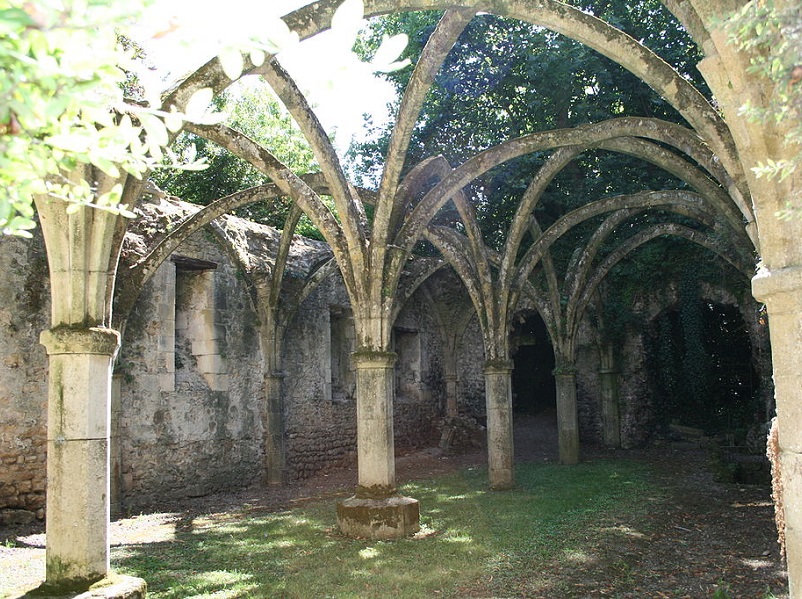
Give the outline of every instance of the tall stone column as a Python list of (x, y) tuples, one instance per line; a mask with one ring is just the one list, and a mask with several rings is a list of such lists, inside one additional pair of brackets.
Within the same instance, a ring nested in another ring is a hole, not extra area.
[(49, 356), (47, 487), (46, 550), (46, 585), (61, 588), (80, 588), (107, 576), (109, 569), (108, 525), (110, 504), (109, 443), (112, 361), (120, 345), (119, 332), (109, 329), (62, 325), (42, 333), (40, 339)]
[(264, 409), (263, 420), (265, 480), (266, 484), (280, 484), (284, 483), (286, 459), (284, 437), (283, 388), (283, 382), (286, 375), (284, 372), (270, 372), (264, 376), (263, 382), (266, 402)]
[(799, 424), (802, 420), (802, 316), (802, 267), (794, 266), (770, 271), (763, 269), (752, 279), (752, 288), (755, 298), (765, 303), (768, 309), (779, 433), (780, 461), (783, 495), (786, 553), (790, 592), (789, 597), (802, 597), (802, 475), (802, 428)]
[(419, 531), (419, 506), (417, 500), (399, 496), (396, 488), (393, 425), (394, 373), (396, 354), (391, 352), (361, 351), (353, 353), (356, 368), (358, 484), (355, 496), (337, 504), (338, 525), (341, 531), (348, 536), (378, 539), (400, 538)]
[(559, 456), (560, 463), (568, 465), (579, 463), (579, 445), (576, 388), (576, 373), (574, 369), (569, 367), (562, 367), (555, 370), (556, 388)]
[(621, 446), (619, 401), (618, 392), (618, 372), (615, 367), (614, 347), (609, 343), (604, 343), (600, 349), (600, 367), (599, 372), (601, 388), (603, 439), (605, 446), (616, 448)]
[(353, 354), (356, 370), (357, 422), (358, 466), (358, 482), (361, 493), (375, 496), (395, 494), (395, 466), (393, 424), (394, 367), (397, 356), (391, 352), (357, 352)]
[(601, 368), (599, 372), (601, 386), (603, 441), (606, 447), (617, 448), (621, 446), (619, 401), (618, 392), (618, 371), (613, 368)]
[(487, 361), (484, 368), (487, 420), (488, 466), (490, 486), (494, 489), (507, 489), (514, 487), (514, 454), (512, 404), (512, 380), (513, 362), (505, 361)]
[(458, 378), (457, 374), (447, 372), (445, 375), (446, 391), (446, 416), (450, 417), (454, 417), (458, 416), (457, 386)]

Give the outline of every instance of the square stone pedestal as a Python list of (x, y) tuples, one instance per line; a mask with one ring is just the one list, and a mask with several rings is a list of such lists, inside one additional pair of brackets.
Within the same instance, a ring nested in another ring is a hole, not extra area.
[(354, 496), (337, 504), (337, 519), (339, 528), (343, 535), (354, 538), (367, 538), (377, 540), (383, 540), (407, 537), (414, 534), (420, 530), (419, 502), (415, 499), (401, 496), (394, 496), (380, 499), (362, 498)]
[(45, 584), (20, 596), (19, 599), (136, 599), (146, 599), (147, 585), (144, 579), (123, 575), (113, 574), (109, 577), (94, 584), (87, 591), (61, 592)]

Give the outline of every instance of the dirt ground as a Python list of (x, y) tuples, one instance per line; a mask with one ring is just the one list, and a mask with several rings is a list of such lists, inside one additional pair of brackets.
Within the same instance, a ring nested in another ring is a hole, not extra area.
[[(617, 535), (619, 542), (612, 546), (590, 535), (581, 564), (566, 562), (550, 564), (546, 571), (537, 573), (541, 578), (546, 575), (560, 594), (543, 595), (549, 599), (610, 597), (629, 598), (710, 598), (719, 589), (718, 599), (787, 599), (787, 583), (778, 548), (769, 488), (761, 486), (716, 483), (707, 468), (708, 458), (704, 450), (662, 448), (646, 450), (613, 452), (583, 447), (583, 460), (616, 457), (646, 461), (656, 473), (661, 492), (649, 523), (640, 522), (642, 532)], [(357, 484), (354, 470), (336, 470), (299, 483), (282, 487), (258, 488), (156, 506), (153, 513), (117, 520), (111, 524), (111, 543), (115, 545), (153, 541), (172, 532), (173, 518), (164, 512), (182, 512), (184, 516), (225, 511), (246, 504), (263, 509), (285, 509), (304, 501), (331, 496), (351, 489)], [(41, 524), (26, 527), (0, 528), (0, 599), (19, 597), (25, 589), (33, 588), (44, 576), (44, 536)], [(556, 427), (552, 417), (517, 417), (515, 430), (516, 461), (556, 461)], [(442, 474), (487, 461), (481, 451), (449, 457), (433, 449), (402, 455), (397, 460), (398, 482)], [(491, 597), (491, 589), (474, 588), (466, 596)]]

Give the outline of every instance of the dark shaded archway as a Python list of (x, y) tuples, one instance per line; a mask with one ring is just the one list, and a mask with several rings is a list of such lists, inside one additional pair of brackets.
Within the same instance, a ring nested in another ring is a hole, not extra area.
[(764, 420), (765, 408), (760, 398), (758, 378), (753, 367), (752, 347), (745, 321), (737, 306), (721, 304), (703, 300), (681, 303), (663, 312), (652, 321), (647, 342), (647, 365), (654, 396), (655, 418), (659, 429), (665, 429), (672, 423), (698, 428), (711, 435), (725, 435), (737, 444), (744, 442), (748, 430)]
[(556, 388), (554, 375), (555, 361), (553, 348), (544, 321), (537, 312), (526, 312), (518, 317), (511, 334), (514, 368), (512, 376), (513, 410), (516, 415), (537, 415), (545, 412), (552, 413), (556, 410)]

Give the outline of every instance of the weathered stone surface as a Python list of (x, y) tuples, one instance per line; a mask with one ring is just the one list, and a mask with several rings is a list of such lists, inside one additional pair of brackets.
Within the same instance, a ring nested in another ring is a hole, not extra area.
[(46, 328), (49, 322), (50, 299), (46, 258), (40, 231), (34, 231), (34, 239), (30, 240), (0, 236), (0, 251), (4, 257), (0, 264), (0, 403), (3, 407), (0, 411), (0, 507), (29, 510), (35, 512), (43, 505), (46, 474), (46, 402), (47, 396), (46, 353), (38, 341), (38, 332)]
[(417, 500), (406, 497), (397, 496), (384, 499), (375, 499), (352, 497), (337, 504), (337, 516), (338, 526), (342, 534), (351, 537), (379, 540), (402, 538), (414, 534), (420, 530), (419, 515), (419, 504)]
[[(54, 587), (44, 584), (30, 592), (30, 596), (41, 597), (45, 599), (145, 599), (147, 592), (147, 582), (140, 578), (112, 573), (109, 576), (91, 585), (88, 590), (71, 592), (61, 591), (58, 587)], [(29, 593), (20, 598), (29, 597)]]
[(36, 513), (32, 511), (21, 509), (4, 509), (0, 511), (0, 524), (9, 525), (22, 525), (29, 524), (36, 519)]

